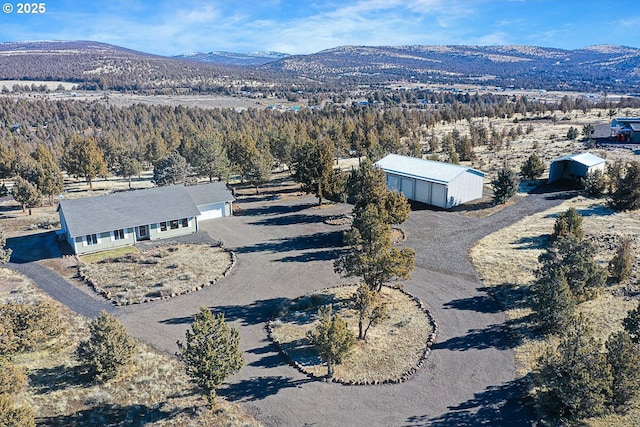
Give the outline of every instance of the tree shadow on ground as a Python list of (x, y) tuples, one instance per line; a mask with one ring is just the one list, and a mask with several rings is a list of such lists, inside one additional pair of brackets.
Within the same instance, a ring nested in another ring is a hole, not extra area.
[(531, 378), (527, 376), (498, 386), (491, 386), (480, 393), (476, 393), (473, 398), (457, 406), (450, 406), (447, 413), (437, 417), (431, 417), (427, 415), (409, 417), (406, 422), (405, 427), (429, 427), (479, 426), (483, 425), (495, 427), (502, 426), (533, 426), (537, 424), (532, 402), (524, 395)]
[(519, 345), (525, 336), (529, 336), (532, 327), (529, 316), (523, 318), (511, 320), (501, 324), (493, 324), (483, 329), (469, 329), (466, 335), (451, 338), (443, 342), (437, 342), (432, 345), (432, 350), (446, 349), (456, 351), (465, 351), (473, 349), (482, 350), (482, 349), (495, 348), (501, 350), (513, 349)]
[(550, 235), (544, 235), (542, 236), (529, 236), (520, 238), (516, 243), (518, 245), (515, 249), (522, 250), (536, 249), (539, 250), (544, 249), (549, 246), (550, 242)]
[(342, 231), (335, 231), (331, 232), (325, 232), (293, 237), (278, 239), (274, 239), (253, 245), (238, 247), (233, 250), (239, 254), (262, 252), (269, 252), (273, 253), (319, 249), (324, 249), (337, 247), (341, 247), (343, 243), (343, 235)]
[(451, 309), (475, 311), (482, 313), (498, 313), (502, 310), (493, 297), (485, 294), (486, 295), (479, 295), (472, 297), (450, 301), (444, 304), (444, 308)]
[(278, 226), (285, 225), (303, 224), (320, 223), (327, 219), (327, 215), (309, 214), (291, 214), (293, 215), (270, 216), (251, 223), (251, 224), (256, 225)]
[(302, 203), (304, 204), (284, 205), (276, 205), (262, 206), (253, 208), (249, 208), (243, 209), (241, 215), (244, 216), (251, 216), (274, 215), (281, 215), (295, 213), (308, 209), (316, 205), (312, 203)]
[(310, 379), (304, 379), (294, 380), (293, 378), (280, 376), (265, 376), (261, 377), (253, 377), (249, 379), (242, 380), (236, 383), (229, 384), (225, 387), (217, 391), (219, 395), (233, 401), (248, 401), (261, 400), (276, 394), (281, 390), (289, 388), (294, 388), (301, 387), (302, 385), (311, 381)]
[(267, 368), (271, 368), (279, 366), (282, 366), (286, 364), (283, 358), (275, 346), (275, 345), (269, 342), (265, 346), (249, 350), (246, 352), (249, 353), (263, 355), (263, 357), (255, 361), (248, 363), (249, 366), (254, 366)]
[(10, 261), (14, 263), (25, 263), (61, 257), (61, 251), (57, 243), (55, 231), (49, 231), (25, 236), (9, 238), (6, 241), (6, 247), (12, 250)]
[(345, 252), (345, 250), (339, 249), (331, 249), (327, 250), (313, 251), (308, 251), (302, 254), (293, 256), (289, 256), (278, 259), (277, 261), (282, 262), (299, 262), (324, 261), (328, 261), (335, 260)]
[(149, 423), (174, 417), (175, 413), (164, 411), (159, 407), (155, 407), (151, 408), (144, 405), (133, 405), (123, 406), (107, 404), (76, 412), (72, 414), (40, 418), (36, 420), (37, 425), (41, 426), (56, 427), (79, 427), (90, 426), (113, 427), (134, 427), (147, 425)]
[(84, 374), (82, 367), (71, 367), (63, 365), (59, 365), (51, 368), (43, 368), (30, 370), (28, 375), (30, 385), (36, 390), (38, 394), (45, 394), (50, 393), (70, 387), (84, 387), (88, 386), (90, 382), (90, 378)]
[[(260, 324), (269, 321), (289, 305), (290, 301), (288, 298), (280, 297), (263, 300), (259, 300), (247, 305), (233, 305), (215, 306), (209, 307), (212, 312), (216, 313), (220, 312), (224, 313), (225, 320), (229, 322), (239, 322), (244, 326)], [(167, 324), (184, 324), (193, 322), (193, 316), (185, 316), (161, 320), (160, 323)]]

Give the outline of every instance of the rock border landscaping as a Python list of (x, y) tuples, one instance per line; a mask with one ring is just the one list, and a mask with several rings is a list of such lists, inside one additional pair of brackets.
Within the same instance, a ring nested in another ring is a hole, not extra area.
[[(230, 274), (237, 263), (237, 255), (231, 250), (226, 248), (221, 244), (219, 247), (225, 252), (229, 254), (231, 261), (225, 270), (220, 274), (206, 283), (202, 284), (196, 285), (187, 290), (173, 293), (167, 296), (153, 297), (146, 297), (137, 301), (131, 301), (121, 302), (113, 299), (111, 292), (104, 289), (97, 285), (88, 275), (81, 271), (80, 266), (82, 262), (77, 255), (75, 257), (78, 263), (78, 275), (94, 292), (110, 301), (113, 305), (122, 306), (147, 303), (176, 297), (182, 295), (188, 294), (202, 290), (202, 289), (213, 285)], [(149, 249), (140, 252), (144, 254), (153, 249)], [(171, 244), (165, 246), (172, 246), (176, 243)]]
[[(306, 370), (304, 366), (290, 357), (279, 341), (274, 337), (272, 323), (277, 319), (272, 319), (268, 321), (265, 327), (268, 339), (275, 345), (278, 351), (287, 362), (291, 366), (312, 380), (326, 381), (349, 386), (363, 386), (387, 384), (399, 384), (407, 381), (413, 377), (424, 365), (431, 351), (431, 347), (435, 341), (438, 331), (438, 325), (430, 311), (422, 301), (401, 288), (390, 287), (396, 289), (415, 302), (417, 306), (427, 317), (432, 326), (433, 330), (427, 339), (424, 350), (416, 365), (407, 370), (404, 374), (397, 378), (389, 378), (382, 380), (346, 380), (334, 377), (330, 381), (325, 375), (320, 376)], [(357, 284), (346, 284), (329, 288), (325, 288), (316, 292), (321, 292), (342, 287), (357, 286)], [(291, 300), (292, 303), (301, 298), (305, 298), (309, 294)]]

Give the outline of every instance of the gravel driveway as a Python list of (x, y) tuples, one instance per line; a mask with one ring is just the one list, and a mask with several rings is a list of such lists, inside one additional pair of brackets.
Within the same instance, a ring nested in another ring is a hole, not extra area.
[(241, 404), (266, 426), (378, 426), (533, 425), (533, 413), (529, 404), (521, 400), (520, 380), (515, 377), (513, 352), (504, 323), (504, 315), (484, 290), (468, 258), (469, 250), (475, 241), (532, 213), (547, 209), (563, 200), (548, 195), (538, 194), (519, 199), (514, 205), (485, 218), (475, 218), (456, 212), (414, 210), (403, 227), (408, 233), (406, 244), (417, 251), (416, 266), (412, 280), (405, 282), (405, 289), (426, 303), (439, 325), (439, 334), (425, 366), (408, 382), (396, 385), (351, 387), (311, 381), (286, 364), (266, 338), (265, 323), (284, 301), (314, 290), (349, 282), (333, 273), (332, 262), (340, 250), (341, 233), (344, 228), (324, 224), (324, 218), (350, 211), (350, 206), (340, 204), (319, 210), (311, 197), (286, 200), (239, 202), (243, 215), (203, 223), (201, 228), (237, 253), (238, 263), (232, 275), (203, 291), (168, 300), (111, 310), (127, 327), (133, 335), (168, 353), (176, 352), (176, 340), (182, 340), (194, 314), (203, 306), (224, 312), (227, 319), (239, 327), (246, 366), (227, 382), (220, 393)]

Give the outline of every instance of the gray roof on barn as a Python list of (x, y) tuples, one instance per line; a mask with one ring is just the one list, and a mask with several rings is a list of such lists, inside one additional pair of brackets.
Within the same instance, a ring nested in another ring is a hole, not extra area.
[[(189, 190), (184, 185), (176, 185), (121, 192), (98, 196), (73, 199), (65, 199), (61, 200), (58, 208), (63, 214), (70, 236), (74, 237), (156, 223), (183, 218), (195, 217), (200, 214), (194, 199), (199, 201), (210, 200), (206, 203), (212, 203), (233, 200), (228, 198), (228, 195), (216, 186), (215, 191), (209, 191), (205, 188), (200, 189), (194, 186)], [(203, 185), (208, 190), (215, 189), (208, 185)], [(219, 196), (225, 196), (220, 199), (215, 198)]]
[(198, 206), (221, 202), (233, 201), (236, 200), (223, 182), (214, 182), (212, 183), (202, 184), (190, 186), (187, 186), (186, 189), (193, 201)]
[(569, 155), (561, 157), (552, 161), (552, 164), (557, 162), (564, 161), (572, 161), (577, 162), (586, 166), (590, 167), (601, 164), (606, 162), (606, 160), (599, 157), (590, 153), (586, 152), (587, 153), (582, 153)]
[(414, 178), (442, 183), (448, 183), (454, 180), (455, 178), (464, 173), (471, 173), (483, 177), (484, 173), (468, 167), (441, 162), (426, 160), (419, 158), (392, 154), (389, 155), (378, 161), (375, 164), (386, 172)]

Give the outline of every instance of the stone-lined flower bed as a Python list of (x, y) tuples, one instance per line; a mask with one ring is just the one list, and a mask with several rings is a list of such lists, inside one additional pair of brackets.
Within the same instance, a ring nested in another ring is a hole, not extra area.
[[(359, 342), (353, 351), (341, 365), (337, 365), (335, 375), (332, 382), (348, 385), (398, 384), (408, 380), (424, 365), (437, 334), (437, 324), (427, 308), (419, 299), (398, 288), (383, 287), (383, 296), (389, 305), (390, 318), (382, 324), (371, 328), (367, 337), (369, 342)], [(349, 297), (357, 290), (357, 285), (344, 285), (297, 298), (290, 303), (286, 313), (268, 323), (266, 327), (268, 336), (291, 366), (313, 379), (326, 380), (326, 365), (318, 357), (306, 338), (306, 331), (315, 328), (318, 308), (331, 303), (335, 311), (347, 320), (349, 326), (357, 336), (358, 321), (354, 311), (349, 306)]]
[(154, 248), (138, 254), (131, 254), (94, 263), (84, 264), (79, 260), (78, 274), (95, 292), (110, 300), (116, 305), (125, 305), (143, 303), (169, 298), (198, 291), (213, 284), (230, 273), (237, 262), (235, 253), (220, 246), (192, 244), (180, 244)]

